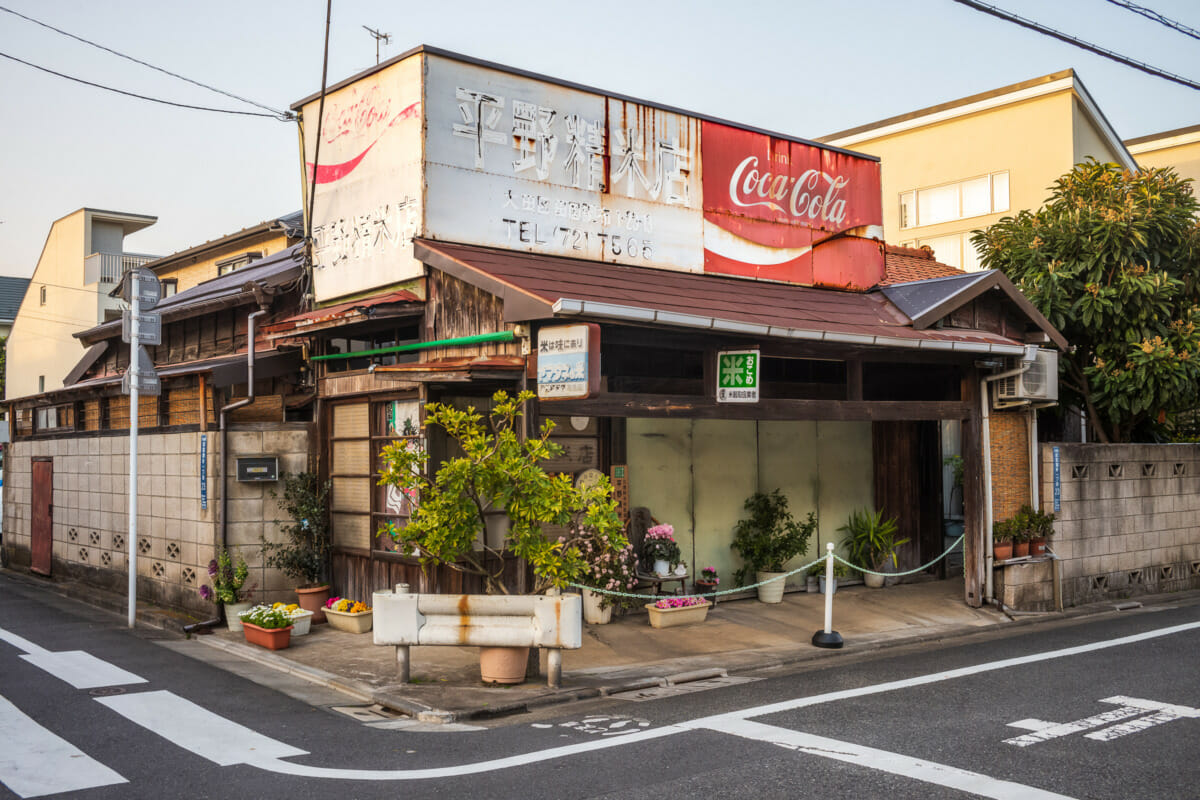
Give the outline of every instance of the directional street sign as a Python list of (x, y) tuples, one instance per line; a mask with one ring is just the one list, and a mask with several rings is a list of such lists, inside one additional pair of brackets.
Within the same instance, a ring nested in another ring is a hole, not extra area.
[[(153, 363), (144, 347), (138, 344), (137, 348), (138, 358), (138, 375), (137, 390), (141, 394), (158, 396), (161, 392), (161, 387), (159, 379), (154, 369)], [(128, 367), (122, 379), (122, 394), (131, 394), (132, 369)]]
[[(139, 329), (138, 336), (138, 343), (146, 345), (156, 346), (161, 345), (161, 314), (152, 312), (138, 314)], [(132, 341), (132, 327), (133, 313), (129, 308), (123, 311), (122, 322), (122, 341), (128, 343)]]
[(123, 278), (120, 288), (120, 296), (123, 301), (133, 304), (135, 294), (140, 311), (149, 311), (157, 305), (161, 298), (161, 284), (156, 275), (150, 270), (143, 267), (139, 267), (127, 272)]

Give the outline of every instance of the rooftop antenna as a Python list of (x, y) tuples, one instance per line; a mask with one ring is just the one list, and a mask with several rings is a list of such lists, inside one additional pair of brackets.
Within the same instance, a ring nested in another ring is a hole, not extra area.
[(363, 28), (368, 31), (371, 36), (376, 40), (376, 60), (377, 66), (380, 62), (380, 41), (384, 44), (390, 44), (391, 34), (387, 33), (382, 33), (377, 30), (364, 25)]

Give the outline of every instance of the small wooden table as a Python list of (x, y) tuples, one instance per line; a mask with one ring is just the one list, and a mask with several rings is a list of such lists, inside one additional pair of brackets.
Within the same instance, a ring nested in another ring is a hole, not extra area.
[(638, 570), (636, 574), (639, 584), (648, 584), (653, 586), (655, 597), (663, 594), (662, 588), (663, 584), (667, 584), (675, 582), (679, 582), (679, 588), (676, 594), (686, 594), (686, 583), (690, 574), (677, 575), (673, 573), (666, 576), (661, 576), (655, 573), (649, 573)]

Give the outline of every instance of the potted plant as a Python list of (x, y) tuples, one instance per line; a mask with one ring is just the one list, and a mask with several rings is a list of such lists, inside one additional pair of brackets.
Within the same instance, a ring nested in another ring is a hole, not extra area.
[[(581, 584), (610, 592), (631, 592), (638, 583), (633, 545), (623, 539), (617, 543), (610, 539), (611, 532), (602, 532), (595, 529), (575, 530), (572, 538), (577, 541), (576, 548), (587, 564)], [(614, 596), (585, 588), (581, 590), (584, 621), (590, 624), (606, 624), (610, 622), (616, 600)]]
[(324, 610), (331, 627), (351, 633), (365, 633), (371, 630), (373, 622), (372, 608), (363, 603), (339, 597), (335, 597), (328, 599)]
[(319, 480), (316, 474), (307, 472), (283, 475), (283, 497), (271, 492), (280, 501), (280, 508), (293, 520), (293, 524), (280, 526), (287, 539), (282, 542), (272, 542), (262, 539), (264, 562), (267, 566), (279, 569), (292, 579), (301, 581), (296, 590), (300, 607), (313, 612), (312, 623), (321, 623), (325, 621), (323, 609), (330, 590), (326, 579), (331, 550), (331, 542), (327, 506), (330, 484)]
[(658, 524), (648, 529), (643, 540), (642, 555), (646, 563), (651, 564), (653, 572), (661, 577), (671, 574), (673, 565), (677, 563), (681, 557), (681, 550), (673, 535), (673, 527), (669, 524)]
[[(418, 557), (424, 567), (439, 564), (479, 579), (487, 595), (507, 595), (510, 591), (504, 580), (508, 555), (522, 558), (532, 571), (531, 593), (540, 593), (586, 579), (588, 561), (579, 548), (586, 537), (615, 554), (624, 552), (626, 543), (607, 477), (591, 485), (576, 486), (568, 474), (548, 474), (541, 464), (561, 454), (562, 448), (549, 440), (554, 424), (545, 420), (538, 432), (526, 435), (522, 428), (524, 406), (536, 396), (527, 390), (512, 397), (502, 390), (494, 395), (487, 419), (473, 408), (462, 410), (439, 403), (428, 404), (425, 427), (440, 426), (462, 454), (443, 461), (434, 475), (426, 476), (427, 452), (406, 444), (391, 444), (383, 449), (381, 484), (395, 486), (415, 496), (414, 512), (404, 527), (389, 521), (378, 533), (393, 538), (402, 554)], [(481, 673), (504, 681), (521, 683), (527, 670), (518, 675), (491, 669), (491, 661), (529, 664), (527, 649), (525, 660), (513, 658), (512, 648), (480, 647)], [(498, 542), (491, 540), (485, 520), (498, 513), (507, 518)], [(546, 533), (544, 525), (567, 531), (563, 537)], [(471, 606), (486, 598), (472, 597), (464, 603)], [(471, 625), (471, 617), (464, 614), (464, 625)]]
[(716, 591), (720, 583), (718, 572), (715, 567), (708, 566), (701, 569), (699, 578), (696, 579), (695, 586), (697, 593), (706, 594)]
[(650, 625), (655, 628), (663, 628), (705, 621), (711, 603), (702, 598), (689, 596), (662, 598), (655, 602), (644, 604), (648, 612)]
[(847, 559), (855, 565), (865, 567), (868, 571), (863, 571), (864, 581), (868, 587), (879, 588), (884, 585), (884, 575), (871, 574), (881, 570), (889, 561), (894, 569), (897, 565), (896, 549), (909, 542), (909, 538), (897, 539), (897, 527), (895, 518), (884, 519), (882, 509), (874, 512), (864, 509), (858, 509), (852, 512), (846, 524), (837, 529), (847, 535), (843, 543), (847, 553)]
[(744, 508), (750, 515), (736, 524), (731, 548), (736, 550), (745, 563), (734, 575), (738, 585), (745, 585), (747, 577), (754, 575), (755, 581), (761, 584), (758, 588), (758, 597), (761, 602), (778, 603), (782, 601), (784, 586), (783, 574), (788, 561), (807, 552), (808, 542), (817, 525), (815, 514), (810, 511), (804, 523), (796, 522), (788, 509), (788, 500), (778, 488), (770, 493), (756, 492), (745, 501)]
[(208, 566), (208, 572), (212, 585), (203, 584), (199, 590), (201, 597), (222, 606), (225, 614), (228, 630), (236, 632), (242, 629), (239, 614), (250, 608), (251, 604), (247, 599), (253, 592), (255, 583), (243, 592), (244, 585), (249, 573), (248, 565), (239, 555), (236, 567), (228, 550), (222, 548)]
[(1048, 539), (1053, 536), (1054, 531), (1053, 524), (1056, 514), (1043, 512), (1025, 505), (1027, 525), (1027, 531), (1029, 536), (1031, 556), (1042, 556), (1045, 552)]
[[(838, 579), (847, 576), (847, 568), (839, 561), (835, 561), (833, 570), (834, 576), (831, 587), (829, 587), (831, 594), (836, 592)], [(827, 578), (825, 565), (822, 561), (820, 571), (817, 577), (819, 590), (820, 594), (825, 594), (827, 590)]]
[[(819, 587), (818, 580), (819, 576), (824, 575), (826, 570), (825, 560), (822, 559), (808, 568), (806, 575), (806, 592), (814, 593), (819, 591)], [(840, 565), (835, 562), (835, 567)]]
[(302, 608), (297, 604), (287, 604), (280, 602), (276, 602), (271, 607), (275, 609), (281, 609), (290, 616), (293, 625), (292, 636), (294, 637), (306, 635), (310, 633), (312, 620), (313, 616), (313, 612)]
[(259, 605), (239, 614), (246, 643), (259, 645), (271, 650), (286, 649), (290, 644), (291, 633), (293, 628), (291, 615), (286, 610), (265, 605)]
[(1010, 519), (993, 523), (993, 559), (999, 561), (1013, 558), (1014, 520)]

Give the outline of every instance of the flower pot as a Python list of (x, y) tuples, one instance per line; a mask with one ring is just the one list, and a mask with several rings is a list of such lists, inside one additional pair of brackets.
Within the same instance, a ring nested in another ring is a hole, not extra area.
[(1043, 536), (1030, 540), (1030, 556), (1040, 556), (1045, 554), (1047, 541)]
[(705, 600), (702, 604), (676, 608), (657, 608), (655, 603), (648, 603), (644, 605), (648, 612), (650, 625), (655, 628), (664, 628), (702, 622), (706, 619), (710, 604)]
[[(826, 594), (826, 586), (827, 580), (825, 575), (818, 576), (819, 590), (821, 594)], [(830, 585), (830, 589), (829, 593), (832, 594), (836, 593), (837, 585), (837, 578), (834, 577)]]
[(242, 631), (243, 625), (238, 615), (252, 608), (252, 602), (224, 603), (224, 608), (228, 630), (234, 632), (238, 632)]
[(605, 596), (587, 589), (582, 589), (582, 597), (583, 617), (585, 622), (589, 624), (608, 624), (611, 620), (613, 608), (611, 602), (606, 608), (601, 608), (601, 603)]
[(293, 627), (290, 625), (284, 628), (272, 629), (263, 628), (248, 622), (242, 622), (242, 627), (246, 643), (258, 645), (271, 650), (278, 650), (286, 648), (290, 645), (290, 640)]
[(518, 684), (524, 683), (529, 653), (529, 647), (479, 647), (481, 678), (485, 683)]
[(293, 627), (292, 636), (301, 636), (309, 634), (313, 617), (313, 612), (305, 610), (301, 613), (293, 615)]
[[(712, 594), (720, 589), (717, 583), (701, 581), (696, 581), (694, 587), (697, 594), (704, 595)], [(704, 598), (715, 606), (717, 602), (717, 597), (713, 596)]]
[(668, 576), (671, 572), (669, 563), (663, 559), (656, 559), (653, 564), (653, 569), (656, 574), (661, 577)]
[(318, 624), (326, 622), (324, 611), (324, 604), (329, 599), (330, 587), (328, 584), (315, 587), (297, 587), (298, 604), (301, 608), (313, 612), (312, 624)]
[(875, 574), (868, 572), (863, 572), (863, 579), (866, 586), (870, 588), (881, 588), (885, 585), (886, 576), (881, 574)]
[(806, 575), (806, 592), (811, 593), (816, 593), (819, 589), (819, 583), (816, 575)]
[(1022, 542), (1014, 542), (1013, 547), (1013, 557), (1018, 558), (1028, 556), (1030, 552), (1030, 545), (1028, 541), (1024, 541)]
[(1005, 560), (1013, 557), (1013, 542), (994, 542), (993, 547), (993, 552), (994, 560)]
[(781, 577), (787, 573), (777, 572), (756, 572), (756, 582), (771, 581), (757, 587), (759, 601), (764, 603), (775, 604), (782, 602), (785, 585), (785, 580)]
[(373, 611), (367, 611), (355, 613), (336, 611), (328, 608), (324, 609), (328, 623), (335, 629), (357, 634), (366, 633), (372, 629), (373, 621)]

